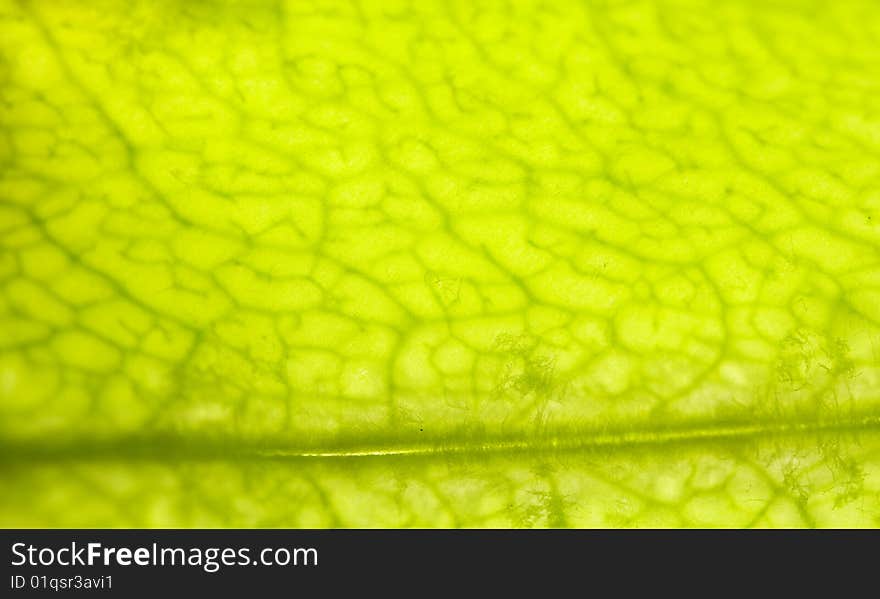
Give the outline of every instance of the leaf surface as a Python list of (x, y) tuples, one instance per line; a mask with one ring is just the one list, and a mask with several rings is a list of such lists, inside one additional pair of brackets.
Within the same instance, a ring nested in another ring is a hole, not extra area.
[(268, 2), (14, 2), (0, 2), (0, 525), (80, 527), (878, 526), (880, 502), (880, 7), (874, 2), (659, 2)]

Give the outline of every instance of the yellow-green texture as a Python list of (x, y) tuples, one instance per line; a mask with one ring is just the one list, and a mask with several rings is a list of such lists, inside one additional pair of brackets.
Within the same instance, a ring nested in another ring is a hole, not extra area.
[(877, 526), (880, 522), (880, 7), (878, 1), (396, 1), (254, 2), (0, 1), (0, 526), (394, 527), (569, 526)]

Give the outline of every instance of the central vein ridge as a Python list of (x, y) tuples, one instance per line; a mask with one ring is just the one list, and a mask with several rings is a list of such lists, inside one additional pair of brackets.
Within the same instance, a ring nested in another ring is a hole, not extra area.
[(450, 432), (444, 436), (399, 436), (394, 440), (380, 435), (307, 441), (278, 438), (256, 442), (243, 438), (163, 435), (82, 440), (70, 439), (51, 443), (33, 440), (6, 441), (0, 449), (0, 464), (54, 461), (97, 460), (203, 461), (235, 459), (249, 461), (261, 460), (403, 458), (456, 457), (514, 454), (572, 454), (580, 452), (632, 451), (712, 444), (743, 444), (776, 440), (801, 440), (821, 444), (836, 436), (880, 433), (880, 414), (864, 414), (842, 418), (816, 418), (782, 421), (734, 421), (727, 423), (693, 423), (670, 426), (588, 429), (571, 428), (511, 434), (478, 434), (471, 432)]

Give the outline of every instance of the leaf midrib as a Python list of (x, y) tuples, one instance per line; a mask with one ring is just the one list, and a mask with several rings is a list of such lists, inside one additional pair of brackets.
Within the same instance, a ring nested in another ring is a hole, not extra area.
[(370, 438), (342, 438), (304, 443), (278, 438), (256, 441), (234, 437), (166, 435), (71, 439), (52, 442), (44, 439), (0, 441), (0, 465), (35, 462), (148, 460), (160, 462), (181, 461), (244, 460), (248, 461), (377, 459), (382, 458), (476, 457), (498, 455), (575, 454), (581, 452), (619, 452), (643, 450), (659, 451), (679, 447), (706, 445), (739, 445), (774, 439), (783, 439), (822, 442), (833, 436), (880, 433), (880, 414), (872, 413), (844, 418), (811, 418), (783, 421), (749, 421), (707, 422), (674, 425), (595, 429), (560, 429), (535, 433), (497, 434), (481, 435), (461, 432), (444, 436), (399, 436), (393, 440), (381, 439), (377, 434)]

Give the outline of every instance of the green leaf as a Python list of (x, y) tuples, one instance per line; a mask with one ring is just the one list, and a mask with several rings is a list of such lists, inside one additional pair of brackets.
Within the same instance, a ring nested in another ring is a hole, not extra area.
[(240, 2), (0, 1), (0, 526), (83, 527), (878, 526), (880, 515), (880, 5), (873, 1), (479, 2), (464, 1)]

